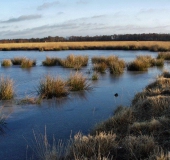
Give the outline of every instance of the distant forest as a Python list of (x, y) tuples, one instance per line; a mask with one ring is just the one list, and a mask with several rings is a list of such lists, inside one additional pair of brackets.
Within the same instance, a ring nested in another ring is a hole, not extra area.
[(148, 34), (117, 34), (111, 35), (93, 36), (74, 36), (68, 37), (66, 38), (57, 36), (55, 37), (47, 36), (49, 37), (40, 38), (22, 39), (2, 39), (1, 38), (0, 43), (18, 43), (35, 42), (66, 42), (85, 41), (170, 41), (170, 34), (162, 34), (150, 33)]

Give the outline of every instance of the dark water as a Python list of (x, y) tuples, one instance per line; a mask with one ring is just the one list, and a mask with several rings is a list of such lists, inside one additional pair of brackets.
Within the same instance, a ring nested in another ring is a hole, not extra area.
[[(129, 106), (134, 95), (136, 93), (142, 90), (145, 86), (153, 81), (164, 69), (168, 69), (169, 65), (167, 62), (163, 68), (159, 68), (155, 67), (151, 68), (146, 72), (130, 72), (125, 70), (124, 74), (117, 76), (110, 75), (108, 72), (99, 76), (99, 80), (96, 82), (91, 82), (92, 84), (93, 90), (86, 92), (71, 93), (69, 96), (58, 101), (54, 100), (45, 101), (40, 105), (24, 105), (20, 106), (10, 102), (1, 102), (1, 107), (2, 105), (4, 114), (8, 115), (6, 128), (4, 134), (0, 136), (0, 159), (5, 160), (18, 160), (27, 159), (30, 155), (31, 150), (29, 145), (34, 143), (33, 131), (40, 133), (44, 133), (44, 129), (46, 125), (49, 140), (52, 140), (53, 134), (57, 140), (60, 139), (66, 140), (72, 135), (80, 131), (84, 134), (88, 134), (95, 124), (104, 120), (111, 116), (116, 106), (121, 105)], [(27, 51), (18, 51), (0, 52), (0, 60), (11, 58), (24, 56), (33, 59), (37, 59), (37, 65), (29, 70), (22, 69), (18, 66), (14, 66), (7, 68), (0, 67), (0, 74), (7, 75), (15, 81), (16, 98), (21, 98), (27, 96), (36, 96), (36, 88), (40, 79), (45, 75), (49, 74), (66, 78), (69, 76), (70, 72), (75, 72), (71, 69), (65, 69), (59, 66), (53, 67), (45, 67), (41, 65), (46, 56), (66, 58), (65, 57), (70, 54), (81, 55), (88, 55), (90, 58), (94, 56), (102, 56), (117, 55), (118, 57), (123, 59), (127, 62), (131, 61), (138, 55), (151, 55), (152, 57), (156, 57), (158, 53), (145, 51), (98, 51), (60, 51), (56, 52), (51, 51), (49, 52)], [(89, 59), (89, 65), (80, 71), (90, 79), (91, 75), (85, 73), (92, 67)], [(114, 97), (115, 92), (119, 94), (119, 97)], [(30, 149), (27, 149), (28, 145)]]

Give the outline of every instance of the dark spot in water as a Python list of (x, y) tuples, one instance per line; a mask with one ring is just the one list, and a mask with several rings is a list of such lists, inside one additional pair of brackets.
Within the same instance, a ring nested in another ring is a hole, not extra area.
[(115, 93), (114, 96), (117, 97), (118, 97), (118, 93)]

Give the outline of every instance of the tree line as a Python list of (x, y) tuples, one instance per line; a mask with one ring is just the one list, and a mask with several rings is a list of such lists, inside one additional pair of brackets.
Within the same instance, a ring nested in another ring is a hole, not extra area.
[(61, 37), (57, 36), (53, 37), (50, 36), (42, 38), (38, 38), (22, 39), (2, 39), (1, 38), (0, 43), (18, 43), (35, 42), (64, 42), (69, 41), (67, 42), (84, 41), (170, 41), (170, 34), (164, 34), (151, 33), (147, 34), (118, 34), (110, 35), (92, 36), (79, 36)]

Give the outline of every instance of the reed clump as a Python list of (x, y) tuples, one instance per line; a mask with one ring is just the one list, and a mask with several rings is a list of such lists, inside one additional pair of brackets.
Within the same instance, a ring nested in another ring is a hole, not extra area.
[(1, 66), (5, 67), (9, 67), (13, 64), (12, 63), (10, 59), (5, 59), (1, 62)]
[(68, 94), (68, 90), (66, 84), (66, 82), (59, 77), (55, 78), (49, 75), (48, 75), (46, 76), (45, 77), (45, 78), (41, 80), (37, 89), (37, 91), (40, 96), (40, 97), (49, 99), (55, 97), (60, 97), (67, 96)]
[(99, 76), (97, 72), (94, 72), (92, 76), (92, 80), (94, 81), (98, 80)]
[(21, 65), (23, 59), (26, 59), (23, 57), (13, 57), (15, 58), (11, 59), (13, 65)]
[(68, 85), (71, 91), (76, 91), (89, 90), (91, 88), (90, 85), (90, 84), (86, 77), (82, 75), (84, 74), (77, 72), (75, 74), (71, 73), (73, 74), (70, 74), (70, 76), (67, 81), (67, 85)]
[(131, 71), (147, 71), (149, 67), (156, 66), (163, 66), (164, 64), (164, 60), (162, 59), (155, 59), (148, 55), (144, 56), (137, 56), (136, 59), (128, 64), (127, 69)]
[(69, 55), (64, 59), (61, 59), (60, 63), (62, 64), (60, 65), (66, 68), (73, 68), (78, 70), (82, 68), (83, 66), (87, 66), (88, 62), (88, 56), (76, 55), (71, 54)]
[(157, 58), (158, 59), (170, 60), (170, 52), (159, 52)]
[(24, 68), (30, 68), (36, 65), (36, 61), (34, 60), (32, 60), (27, 58), (23, 58), (21, 62), (21, 67)]
[(0, 100), (9, 100), (13, 98), (14, 96), (14, 85), (13, 87), (14, 83), (13, 80), (9, 78), (4, 76), (0, 76)]
[(43, 66), (53, 66), (60, 65), (60, 61), (62, 61), (58, 58), (50, 57), (47, 56), (45, 60), (42, 62)]
[(116, 56), (113, 55), (111, 56), (106, 57), (102, 56), (99, 57), (95, 56), (97, 57), (92, 57), (93, 69), (94, 70), (98, 72), (104, 73), (107, 70), (105, 69), (109, 69), (111, 74), (119, 74), (123, 73), (125, 66), (125, 61), (120, 59)]

